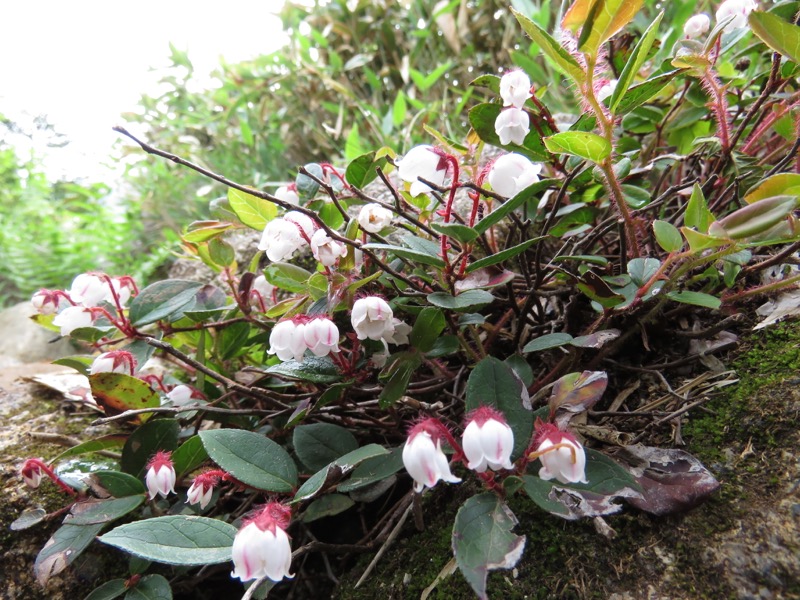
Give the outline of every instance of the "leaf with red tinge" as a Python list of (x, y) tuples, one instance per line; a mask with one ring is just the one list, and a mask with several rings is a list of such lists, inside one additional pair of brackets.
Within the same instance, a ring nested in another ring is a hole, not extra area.
[[(112, 416), (120, 414), (128, 410), (148, 408), (154, 408), (160, 406), (160, 400), (158, 394), (150, 388), (148, 384), (141, 380), (129, 375), (118, 373), (97, 373), (89, 377), (92, 394), (98, 406), (102, 407), (106, 416)], [(133, 417), (134, 422), (143, 422), (150, 416), (147, 412)]]
[(51, 577), (61, 572), (79, 556), (82, 552), (95, 538), (104, 525), (103, 523), (88, 525), (64, 525), (55, 532), (39, 553), (34, 564), (34, 572), (39, 585), (46, 586)]
[(720, 483), (698, 459), (686, 452), (676, 449), (665, 449), (640, 445), (623, 447), (614, 457), (622, 462), (635, 478), (642, 489), (642, 497), (628, 499), (628, 503), (641, 510), (659, 516), (690, 509), (701, 503), (720, 487)]
[(608, 384), (608, 378), (606, 373), (601, 371), (585, 371), (581, 373), (570, 373), (560, 378), (554, 385), (552, 394), (548, 403), (550, 414), (556, 414), (555, 422), (563, 430), (574, 414), (584, 412), (593, 406), (602, 396)]

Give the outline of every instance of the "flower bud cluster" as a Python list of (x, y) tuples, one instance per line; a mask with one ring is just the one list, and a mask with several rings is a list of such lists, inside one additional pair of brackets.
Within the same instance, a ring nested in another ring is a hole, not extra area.
[(495, 120), (495, 131), (499, 138), (502, 145), (513, 143), (521, 146), (530, 130), (530, 123), (528, 115), (523, 109), (525, 102), (532, 97), (530, 79), (522, 70), (512, 70), (502, 76), (500, 82), (500, 94), (503, 100), (504, 108)]

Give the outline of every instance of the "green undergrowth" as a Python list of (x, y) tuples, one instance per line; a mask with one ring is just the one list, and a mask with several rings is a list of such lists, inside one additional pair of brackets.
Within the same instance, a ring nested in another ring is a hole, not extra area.
[[(649, 585), (659, 594), (674, 598), (712, 599), (736, 597), (737, 591), (728, 579), (708, 566), (709, 545), (716, 538), (747, 522), (749, 509), (769, 503), (781, 486), (780, 445), (797, 427), (785, 405), (784, 387), (800, 377), (800, 322), (782, 324), (744, 336), (739, 351), (724, 361), (735, 370), (741, 381), (707, 403), (705, 412), (694, 410), (682, 429), (687, 448), (713, 471), (723, 486), (702, 506), (683, 514), (656, 518), (628, 508), (605, 519), (617, 534), (610, 540), (597, 533), (590, 521), (570, 522), (551, 517), (522, 496), (513, 497), (508, 504), (520, 522), (515, 532), (527, 536), (526, 551), (516, 569), (489, 572), (488, 598), (519, 599), (603, 599), (615, 592), (627, 592), (638, 598), (648, 594)], [(450, 539), (453, 520), (460, 505), (475, 491), (465, 486), (440, 485), (423, 497), (426, 530), (418, 533), (409, 521), (400, 537), (379, 562), (367, 581), (355, 590), (354, 586), (373, 556), (363, 556), (339, 586), (336, 598), (359, 600), (379, 598), (416, 599), (433, 582), (451, 558)], [(475, 596), (459, 571), (441, 580), (427, 598), (438, 600), (471, 599)], [(745, 459), (748, 444), (775, 460), (772, 468), (764, 468), (763, 461)]]

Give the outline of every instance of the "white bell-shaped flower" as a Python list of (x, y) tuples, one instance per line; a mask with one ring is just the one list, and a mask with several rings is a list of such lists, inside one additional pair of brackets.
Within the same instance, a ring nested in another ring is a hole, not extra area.
[(59, 313), (53, 320), (53, 325), (60, 327), (62, 336), (67, 336), (74, 330), (85, 327), (91, 327), (94, 322), (94, 317), (91, 310), (82, 306), (70, 306)]
[(562, 483), (587, 483), (585, 471), (586, 463), (586, 457), (584, 448), (572, 434), (559, 430), (554, 425), (545, 425), (537, 435), (539, 442), (535, 453), (543, 465), (539, 472), (539, 477), (544, 480), (550, 480), (555, 479)]
[(514, 444), (513, 432), (500, 412), (490, 407), (484, 406), (474, 411), (470, 416), (462, 437), (462, 444), (464, 452), (468, 460), (468, 467), (480, 473), (484, 472), (488, 467), (494, 470), (507, 469), (513, 469), (513, 465), (510, 459)]
[(291, 320), (286, 320), (278, 323), (274, 326), (270, 334), (269, 341), (270, 347), (269, 354), (276, 354), (281, 361), (295, 360), (301, 362), (307, 347), (304, 336), (305, 324)]
[(416, 492), (420, 492), (426, 487), (431, 488), (440, 480), (452, 483), (459, 483), (461, 479), (452, 475), (447, 457), (441, 447), (441, 434), (439, 428), (444, 427), (434, 419), (428, 419), (412, 428), (402, 451), (402, 458), (405, 469), (415, 481), (414, 488)]
[(292, 578), (290, 571), (292, 554), (290, 540), (285, 530), (289, 524), (290, 514), (288, 509), (277, 503), (269, 503), (254, 520), (247, 521), (235, 536), (232, 548), (232, 557), (234, 568), (231, 576), (244, 581), (266, 577), (275, 582), (281, 581), (284, 577)]
[(375, 203), (370, 203), (363, 206), (360, 210), (357, 219), (358, 223), (362, 230), (371, 233), (377, 233), (391, 224), (392, 218), (392, 212), (380, 205)]
[(347, 249), (346, 244), (333, 240), (324, 230), (320, 229), (315, 232), (311, 238), (310, 244), (313, 256), (325, 267), (330, 267), (334, 265), (339, 258), (344, 257), (347, 253)]
[(542, 169), (542, 165), (538, 163), (533, 163), (524, 156), (516, 153), (510, 153), (499, 157), (492, 166), (487, 178), (492, 187), (492, 190), (503, 196), (510, 198), (539, 180), (539, 175)]
[(136, 367), (136, 359), (130, 352), (123, 350), (114, 350), (97, 356), (90, 367), (90, 374), (105, 373), (117, 373), (130, 375), (134, 374)]
[(154, 499), (158, 495), (165, 497), (171, 493), (175, 493), (174, 487), (176, 482), (176, 473), (171, 458), (171, 452), (158, 451), (149, 462), (145, 480), (150, 500)]
[(684, 25), (684, 35), (690, 38), (697, 38), (708, 32), (710, 28), (710, 17), (704, 13), (694, 15), (688, 19)]
[(500, 140), (501, 145), (506, 145), (511, 143), (522, 145), (530, 130), (530, 124), (528, 115), (524, 110), (514, 107), (510, 107), (501, 111), (495, 122), (495, 130)]
[(326, 356), (331, 352), (338, 352), (339, 331), (337, 327), (330, 319), (323, 317), (319, 317), (306, 322), (303, 332), (304, 339), (306, 346), (314, 355), (319, 357)]
[(515, 69), (504, 74), (500, 80), (499, 91), (505, 107), (512, 106), (519, 109), (523, 108), (526, 100), (532, 96), (531, 89), (531, 82), (526, 73), (519, 69)]
[(395, 328), (393, 318), (393, 311), (387, 302), (378, 296), (368, 296), (357, 300), (354, 304), (351, 315), (351, 323), (359, 339), (370, 339), (378, 341), (392, 336)]
[(757, 8), (757, 3), (753, 0), (725, 0), (719, 7), (716, 12), (716, 19), (719, 24), (732, 16), (733, 18), (724, 28), (724, 33), (729, 33), (737, 29), (743, 28), (748, 26), (748, 22), (747, 18), (752, 11)]
[(299, 205), (300, 200), (299, 196), (296, 191), (288, 186), (280, 186), (274, 193), (275, 197), (283, 201), (296, 206)]
[(413, 196), (433, 191), (428, 185), (418, 180), (420, 177), (438, 186), (443, 186), (447, 172), (447, 161), (430, 145), (420, 145), (409, 150), (397, 164), (400, 179), (411, 184), (409, 192)]

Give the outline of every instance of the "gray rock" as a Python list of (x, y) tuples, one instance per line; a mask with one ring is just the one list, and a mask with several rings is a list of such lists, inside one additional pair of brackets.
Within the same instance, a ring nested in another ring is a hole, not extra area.
[(0, 366), (7, 366), (18, 364), (53, 360), (75, 352), (69, 340), (60, 337), (57, 333), (47, 330), (33, 322), (30, 317), (37, 314), (29, 302), (24, 302), (0, 311)]

